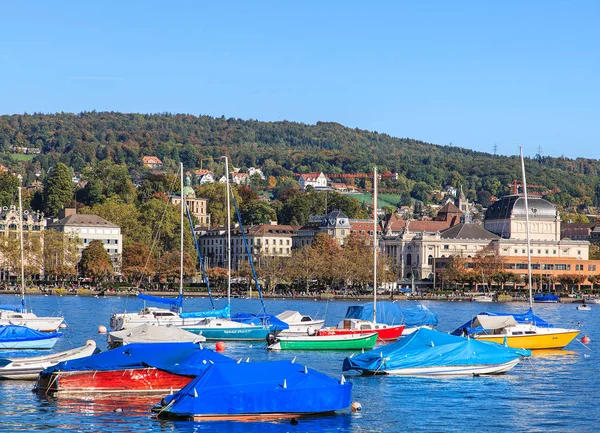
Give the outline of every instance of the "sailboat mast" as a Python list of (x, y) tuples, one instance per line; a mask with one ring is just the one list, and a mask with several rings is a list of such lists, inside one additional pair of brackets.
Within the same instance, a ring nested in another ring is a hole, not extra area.
[(21, 293), (23, 312), (25, 312), (25, 286), (24, 263), (24, 252), (23, 229), (23, 220), (22, 197), (22, 188), (20, 185), (18, 189), (19, 207), (19, 223), (20, 231), (19, 229), (20, 241), (20, 264), (21, 286)]
[[(185, 204), (184, 187), (183, 163), (180, 163), (180, 192), (181, 196), (180, 217), (180, 282), (179, 293), (182, 298), (183, 296), (183, 274), (184, 254), (183, 256), (184, 248), (184, 208)], [(179, 306), (179, 312), (182, 313), (182, 308)]]
[(229, 172), (228, 159), (225, 155), (226, 196), (227, 202), (227, 270), (228, 268), (227, 277), (227, 294), (228, 304), (230, 304), (231, 288), (231, 216), (230, 197)]
[(520, 148), (520, 153), (522, 173), (523, 181), (523, 189), (525, 202), (526, 226), (527, 251), (528, 267), (529, 300), (530, 308), (534, 307), (533, 306), (532, 281), (531, 258), (529, 216), (528, 198), (527, 191), (527, 186), (525, 170), (523, 153), (521, 145)]
[(378, 168), (374, 167), (374, 172), (373, 185), (374, 189), (373, 198), (373, 218), (374, 222), (373, 231), (373, 261), (374, 265), (373, 274), (373, 288), (374, 292), (373, 299), (373, 322), (376, 323), (377, 313), (377, 248), (378, 244), (377, 239), (377, 176), (377, 169)]

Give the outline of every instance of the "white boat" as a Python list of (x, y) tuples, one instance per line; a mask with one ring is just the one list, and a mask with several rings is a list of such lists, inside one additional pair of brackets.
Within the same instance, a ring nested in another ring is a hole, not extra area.
[(64, 320), (64, 317), (39, 317), (31, 311), (27, 311), (25, 307), (25, 286), (24, 263), (23, 230), (22, 188), (20, 186), (18, 190), (19, 198), (19, 227), (20, 249), (20, 265), (21, 295), (21, 306), (20, 311), (0, 310), (0, 326), (5, 325), (11, 325), (24, 326), (37, 331), (44, 332), (52, 332), (56, 331)]
[(484, 302), (489, 303), (494, 302), (494, 300), (492, 296), (486, 295), (478, 295), (473, 297), (470, 299), (474, 302)]
[(126, 329), (119, 331), (114, 331), (107, 334), (107, 343), (111, 348), (134, 343), (147, 343), (170, 342), (185, 342), (200, 343), (206, 341), (204, 337), (175, 327), (163, 326), (157, 326), (144, 324), (131, 329)]
[(600, 304), (600, 298), (596, 297), (592, 297), (594, 298), (589, 298), (585, 299), (585, 303), (588, 304)]
[(84, 346), (65, 351), (52, 354), (32, 357), (16, 358), (0, 358), (0, 379), (27, 380), (35, 380), (43, 369), (53, 366), (63, 361), (81, 358), (92, 355), (96, 349), (96, 343), (92, 340), (88, 340)]
[(299, 335), (313, 335), (317, 330), (321, 329), (324, 323), (324, 320), (314, 320), (311, 316), (302, 314), (297, 311), (287, 310), (275, 316), (289, 325), (288, 329), (278, 334), (282, 336)]
[(591, 311), (591, 307), (587, 304), (577, 305), (576, 309), (580, 311)]
[(138, 312), (134, 313), (116, 313), (111, 316), (110, 321), (110, 327), (116, 331), (133, 329), (145, 324), (155, 326), (177, 326), (192, 325), (198, 322), (198, 319), (184, 319), (177, 313), (168, 309), (151, 307), (145, 307)]

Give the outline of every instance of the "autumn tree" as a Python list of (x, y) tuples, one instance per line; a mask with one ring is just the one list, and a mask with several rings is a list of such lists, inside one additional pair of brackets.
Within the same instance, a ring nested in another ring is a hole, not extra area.
[[(175, 251), (167, 253), (160, 257), (158, 267), (158, 271), (160, 275), (170, 281), (174, 281), (180, 277), (180, 253)], [(194, 259), (186, 252), (184, 252), (183, 272), (184, 278), (191, 278), (196, 272)]]
[(490, 246), (487, 246), (476, 253), (473, 259), (474, 265), (474, 271), (485, 279), (484, 283), (489, 281), (493, 278), (491, 277), (504, 269), (504, 260), (498, 253), (496, 249)]
[(128, 280), (132, 282), (139, 283), (145, 277), (152, 277), (156, 271), (156, 260), (152, 256), (149, 248), (146, 244), (138, 242), (134, 242), (123, 248), (122, 265), (122, 271)]
[(95, 282), (109, 276), (114, 275), (114, 269), (111, 262), (110, 257), (101, 240), (94, 240), (83, 250), (79, 264), (79, 268), (82, 275), (87, 278), (92, 278)]
[(45, 230), (43, 236), (43, 241), (44, 245), (43, 252), (43, 267), (45, 276), (51, 278), (61, 281), (77, 275), (77, 263), (79, 252), (80, 239), (77, 235), (53, 230)]

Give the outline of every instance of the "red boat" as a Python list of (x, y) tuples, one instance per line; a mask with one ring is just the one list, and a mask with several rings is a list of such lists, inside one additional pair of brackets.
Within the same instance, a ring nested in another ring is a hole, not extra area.
[(164, 394), (181, 389), (213, 363), (234, 362), (234, 360), (193, 343), (148, 343), (144, 344), (131, 344), (84, 358), (63, 362), (41, 372), (34, 390), (45, 394), (62, 395), (84, 394), (86, 395), (113, 393), (124, 394)]
[(378, 333), (378, 342), (389, 343), (397, 340), (400, 338), (405, 327), (404, 325), (399, 325), (395, 326), (358, 319), (343, 319), (337, 327), (323, 328), (317, 331), (317, 335), (351, 335), (370, 334), (374, 332)]

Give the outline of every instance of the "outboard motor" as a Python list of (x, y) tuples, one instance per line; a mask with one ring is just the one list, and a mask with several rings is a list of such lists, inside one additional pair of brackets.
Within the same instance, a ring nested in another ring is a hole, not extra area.
[(279, 341), (274, 333), (270, 332), (266, 335), (266, 341), (268, 346), (270, 346), (277, 343)]

